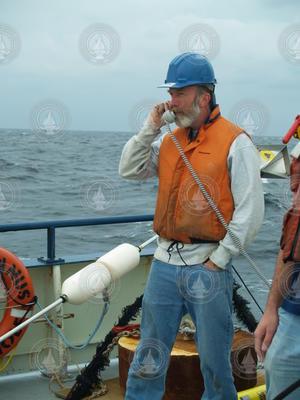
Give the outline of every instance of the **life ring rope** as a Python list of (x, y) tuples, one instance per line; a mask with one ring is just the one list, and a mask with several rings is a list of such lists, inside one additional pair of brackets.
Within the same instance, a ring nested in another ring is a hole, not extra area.
[(15, 353), (17, 348), (17, 345), (11, 352), (7, 360), (1, 365), (0, 366), (0, 372), (4, 371), (7, 366), (8, 366), (11, 361), (11, 360)]

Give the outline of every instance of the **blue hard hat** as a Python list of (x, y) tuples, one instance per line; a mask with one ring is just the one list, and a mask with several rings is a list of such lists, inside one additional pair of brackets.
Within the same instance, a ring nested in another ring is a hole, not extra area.
[(180, 88), (193, 85), (210, 84), (216, 84), (217, 82), (215, 78), (213, 67), (207, 57), (199, 53), (190, 52), (186, 52), (177, 56), (170, 62), (165, 83), (157, 87), (164, 88)]

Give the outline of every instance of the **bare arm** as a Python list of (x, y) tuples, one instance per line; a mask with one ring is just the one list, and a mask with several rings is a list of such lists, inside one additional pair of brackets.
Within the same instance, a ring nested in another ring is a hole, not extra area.
[(254, 333), (255, 341), (255, 350), (262, 361), (264, 361), (266, 352), (271, 343), (278, 326), (279, 321), (278, 314), (278, 310), (285, 296), (284, 288), (288, 286), (288, 281), (294, 263), (284, 263), (282, 257), (284, 252), (280, 249), (278, 256), (271, 289), (269, 294), (265, 311)]

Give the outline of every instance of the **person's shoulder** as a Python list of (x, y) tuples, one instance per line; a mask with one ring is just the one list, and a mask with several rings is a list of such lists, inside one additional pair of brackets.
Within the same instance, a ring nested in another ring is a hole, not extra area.
[(252, 140), (246, 132), (241, 132), (234, 140), (231, 145), (230, 152), (233, 152), (244, 149), (254, 150), (257, 151), (257, 149), (255, 145)]
[(247, 145), (245, 144), (251, 145), (253, 146), (254, 144), (251, 138), (247, 133), (243, 131), (238, 135), (237, 136), (234, 140), (232, 144), (235, 143), (236, 146), (243, 145)]
[(237, 136), (238, 136), (242, 133), (246, 134), (248, 133), (244, 132), (243, 128), (234, 123), (228, 119), (221, 115), (220, 115), (218, 119), (216, 121), (216, 127), (220, 128), (224, 132), (227, 137), (231, 137), (233, 141), (234, 140), (235, 140)]
[(235, 139), (235, 141), (236, 143), (247, 144), (251, 143), (253, 146), (253, 142), (250, 136), (244, 131), (242, 131)]

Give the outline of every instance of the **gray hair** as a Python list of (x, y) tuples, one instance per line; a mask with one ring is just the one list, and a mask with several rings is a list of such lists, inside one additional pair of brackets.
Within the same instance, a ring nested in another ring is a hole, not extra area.
[(195, 100), (197, 102), (200, 96), (205, 93), (209, 93), (210, 95), (210, 100), (209, 104), (211, 111), (214, 105), (214, 93), (215, 85), (213, 84), (204, 84), (202, 85), (197, 85), (196, 90), (197, 88), (197, 95)]

